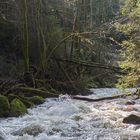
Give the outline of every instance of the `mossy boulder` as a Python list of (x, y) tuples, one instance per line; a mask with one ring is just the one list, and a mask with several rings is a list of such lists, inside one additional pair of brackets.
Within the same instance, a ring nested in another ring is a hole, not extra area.
[(14, 117), (19, 117), (17, 116), (24, 115), (26, 112), (27, 114), (27, 109), (25, 105), (24, 106), (23, 102), (16, 98), (12, 100), (11, 103), (11, 108), (10, 115)]
[(0, 95), (0, 117), (7, 117), (9, 113), (10, 107), (10, 105), (7, 97), (2, 95)]
[(27, 97), (18, 96), (13, 94), (9, 94), (8, 96), (9, 102), (10, 102), (16, 98), (23, 102), (26, 107), (29, 108), (34, 106), (34, 104), (30, 101), (27, 99), (25, 98)]
[(33, 96), (35, 97), (31, 97), (27, 99), (32, 102), (36, 105), (37, 105), (41, 104), (45, 102), (45, 99), (43, 97), (37, 96)]
[(12, 132), (12, 135), (16, 136), (19, 135), (17, 136), (22, 136), (27, 134), (35, 137), (37, 136), (44, 131), (44, 128), (42, 126), (34, 124), (30, 124), (32, 125), (25, 126), (24, 128), (19, 129), (14, 132)]

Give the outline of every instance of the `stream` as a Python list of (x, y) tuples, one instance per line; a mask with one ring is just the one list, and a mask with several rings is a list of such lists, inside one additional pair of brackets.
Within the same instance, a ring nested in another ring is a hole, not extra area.
[[(136, 114), (140, 115), (140, 99), (135, 100), (135, 105), (125, 105), (126, 101), (131, 100), (130, 97), (123, 99), (107, 100), (93, 103), (84, 101), (72, 100), (69, 96), (65, 95), (66, 96), (61, 96), (57, 99), (46, 99), (45, 103), (28, 110), (28, 114), (18, 118), (14, 118), (0, 119), (0, 140), (140, 140), (140, 125), (124, 124), (122, 122), (123, 118), (131, 114)], [(90, 89), (94, 94), (87, 96), (94, 99), (97, 98), (116, 95), (121, 93), (126, 92), (134, 91), (136, 89), (128, 89), (123, 91), (113, 88), (109, 89), (104, 87), (103, 89)]]

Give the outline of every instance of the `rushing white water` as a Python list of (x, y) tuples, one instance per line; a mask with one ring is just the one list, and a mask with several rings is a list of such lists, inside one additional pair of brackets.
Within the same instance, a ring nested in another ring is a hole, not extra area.
[[(140, 100), (137, 100), (135, 105), (125, 105), (125, 99), (118, 99), (109, 101), (109, 100), (93, 103), (83, 101), (73, 100), (66, 96), (62, 96), (58, 99), (47, 99), (45, 103), (32, 109), (28, 109), (28, 114), (22, 117), (16, 118), (0, 119), (0, 139), (11, 140), (140, 140), (140, 126), (138, 125), (123, 124), (122, 122), (123, 118), (127, 116), (132, 113), (135, 114), (140, 114)], [(89, 96), (93, 98), (107, 96), (111, 96), (111, 95), (120, 93), (122, 91), (115, 89), (93, 89), (94, 94)], [(135, 89), (130, 89), (133, 90)]]

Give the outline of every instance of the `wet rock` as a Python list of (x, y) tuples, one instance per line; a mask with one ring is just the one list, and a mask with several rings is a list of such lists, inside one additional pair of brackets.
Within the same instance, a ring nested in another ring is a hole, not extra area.
[(0, 117), (7, 117), (9, 113), (10, 107), (9, 101), (8, 100), (6, 96), (4, 96), (0, 95)]
[(122, 107), (122, 111), (130, 112), (134, 111), (138, 111), (140, 110), (136, 107), (132, 106), (128, 106), (123, 108)]
[(27, 101), (29, 100), (23, 97), (12, 94), (10, 94), (9, 93), (8, 98), (10, 102), (16, 98), (22, 101), (27, 108), (33, 107), (34, 105), (31, 101)]
[(135, 101), (131, 100), (128, 100), (128, 102), (127, 100), (125, 104), (128, 105), (135, 105)]
[(45, 130), (40, 126), (38, 125), (31, 125), (29, 126), (25, 127), (27, 128), (19, 129), (19, 130), (12, 133), (12, 135), (18, 136), (16, 135), (20, 136), (24, 136), (22, 135), (26, 134), (34, 136), (37, 136)]
[(16, 97), (13, 101), (12, 99), (11, 106), (10, 116), (12, 116), (17, 117), (26, 113), (27, 113), (27, 109), (26, 106), (22, 103), (23, 102), (18, 99)]
[(48, 133), (51, 135), (62, 132), (63, 131), (59, 128), (52, 128), (52, 131)]
[(140, 116), (139, 116), (132, 114), (127, 117), (123, 119), (123, 123), (132, 124), (140, 124)]
[(45, 102), (45, 99), (43, 97), (37, 96), (32, 97), (28, 98), (29, 101), (35, 103), (33, 104), (37, 105), (41, 104)]
[(75, 116), (74, 116), (73, 120), (78, 121), (82, 120), (83, 118), (81, 116), (77, 115)]

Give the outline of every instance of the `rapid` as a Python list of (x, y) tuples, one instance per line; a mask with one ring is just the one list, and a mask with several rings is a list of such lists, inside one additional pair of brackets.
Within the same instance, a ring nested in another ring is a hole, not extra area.
[[(57, 99), (46, 99), (45, 103), (28, 110), (27, 114), (21, 117), (16, 118), (12, 118), (0, 119), (0, 140), (140, 140), (140, 125), (126, 124), (122, 123), (123, 118), (131, 114), (136, 114), (140, 115), (140, 99), (135, 100), (135, 105), (126, 105), (125, 102), (133, 99), (122, 99), (108, 100), (96, 102), (90, 102), (75, 100), (71, 99), (68, 95), (64, 95), (66, 96), (61, 96)], [(101, 89), (90, 89), (94, 94), (87, 96), (94, 99), (97, 98), (116, 95), (124, 92), (128, 92), (136, 90), (134, 89), (121, 90), (113, 88), (108, 89), (108, 88)]]

